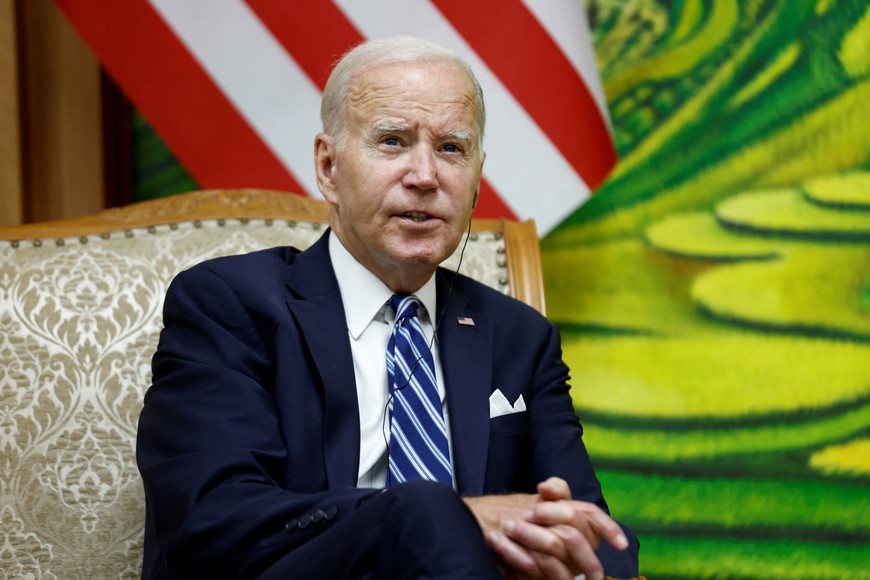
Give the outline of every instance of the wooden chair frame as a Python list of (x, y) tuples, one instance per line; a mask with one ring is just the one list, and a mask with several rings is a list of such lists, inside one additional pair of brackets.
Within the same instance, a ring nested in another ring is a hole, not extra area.
[[(264, 218), (321, 222), (327, 223), (328, 205), (325, 201), (274, 191), (255, 189), (230, 189), (226, 190), (202, 190), (155, 200), (140, 202), (119, 208), (108, 209), (94, 215), (63, 220), (0, 228), (0, 240), (50, 240), (192, 220), (243, 218)], [(498, 219), (473, 219), (471, 230), (497, 232), (504, 236), (505, 250), (511, 295), (545, 314), (545, 304), (539, 242), (534, 221), (517, 222)]]

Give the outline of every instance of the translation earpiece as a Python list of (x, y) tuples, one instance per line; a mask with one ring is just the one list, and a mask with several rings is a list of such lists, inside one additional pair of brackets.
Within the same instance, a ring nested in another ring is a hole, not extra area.
[(472, 209), (474, 209), (476, 205), (478, 198), (479, 190), (476, 190), (473, 197), (472, 204)]

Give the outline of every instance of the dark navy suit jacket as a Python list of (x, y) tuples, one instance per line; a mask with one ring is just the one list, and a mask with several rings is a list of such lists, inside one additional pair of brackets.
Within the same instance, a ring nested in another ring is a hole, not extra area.
[[(329, 522), (285, 528), (286, 522), (309, 518), (337, 521), (380, 490), (356, 488), (359, 454), (359, 416), (351, 349), (341, 297), (329, 256), (326, 234), (306, 252), (284, 247), (207, 261), (177, 276), (166, 295), (163, 329), (153, 363), (153, 378), (140, 419), (137, 458), (145, 486), (147, 507), (144, 577), (173, 577), (166, 566), (184, 572), (237, 577), (259, 573), (288, 551), (319, 533)], [(533, 309), (463, 276), (439, 269), (436, 275), (440, 322), (437, 332), (451, 426), (456, 487), (464, 495), (534, 491), (534, 483), (556, 475), (569, 481), (574, 497), (607, 508), (581, 438), (581, 427), (573, 409), (557, 329)], [(529, 410), (490, 419), (489, 396), (498, 388), (512, 404), (522, 394)], [(457, 317), (470, 317), (475, 325), (458, 324)]]

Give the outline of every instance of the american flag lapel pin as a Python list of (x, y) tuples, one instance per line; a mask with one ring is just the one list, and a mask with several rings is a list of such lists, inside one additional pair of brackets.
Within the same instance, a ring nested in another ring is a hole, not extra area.
[(460, 325), (467, 326), (475, 326), (475, 322), (474, 321), (471, 317), (463, 316), (457, 316), (457, 321)]

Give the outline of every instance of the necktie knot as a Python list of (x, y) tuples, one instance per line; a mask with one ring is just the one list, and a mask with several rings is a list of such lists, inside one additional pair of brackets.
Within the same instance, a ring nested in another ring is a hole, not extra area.
[(419, 299), (415, 295), (401, 294), (394, 294), (389, 301), (394, 313), (397, 323), (401, 320), (417, 316), (418, 309), (420, 305)]

